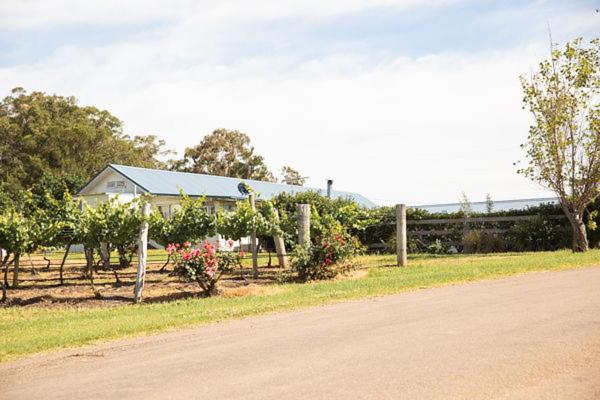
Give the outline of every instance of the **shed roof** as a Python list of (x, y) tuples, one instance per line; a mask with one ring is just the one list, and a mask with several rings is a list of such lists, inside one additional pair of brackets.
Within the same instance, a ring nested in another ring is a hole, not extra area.
[[(179, 195), (181, 190), (191, 196), (198, 196), (205, 195), (209, 197), (240, 199), (245, 198), (238, 190), (239, 182), (246, 182), (255, 192), (259, 193), (261, 199), (270, 199), (283, 192), (288, 193), (295, 193), (311, 191), (324, 192), (320, 189), (300, 186), (253, 180), (202, 174), (171, 171), (136, 167), (114, 164), (109, 164), (105, 169), (111, 169), (122, 175), (148, 193), (156, 195)], [(352, 199), (362, 206), (371, 208), (377, 205), (358, 193), (338, 191), (332, 191), (331, 198), (348, 198)], [(79, 192), (85, 194), (86, 189), (92, 183), (93, 179)]]

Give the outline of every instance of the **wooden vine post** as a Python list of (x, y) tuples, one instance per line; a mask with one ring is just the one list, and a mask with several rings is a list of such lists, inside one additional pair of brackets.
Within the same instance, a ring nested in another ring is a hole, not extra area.
[(148, 217), (150, 213), (150, 204), (145, 202), (142, 206), (142, 212), (143, 220), (140, 228), (138, 244), (138, 262), (134, 298), (135, 303), (140, 303), (142, 300), (142, 295), (144, 284), (146, 271), (148, 236), (148, 230), (149, 226), (148, 221)]
[(298, 245), (310, 244), (310, 204), (297, 204), (297, 209), (298, 241)]
[[(287, 268), (288, 265), (286, 252), (285, 245), (282, 235), (274, 235), (273, 238), (278, 259), (278, 264), (280, 268)], [(274, 211), (275, 222), (279, 225), (280, 220), (279, 219), (279, 214), (276, 208)]]
[[(258, 278), (258, 262), (257, 243), (257, 239), (256, 226), (254, 221), (252, 225), (251, 238), (251, 242), (252, 264), (252, 270), (253, 278), (256, 279)], [(256, 202), (254, 193), (249, 193), (249, 199), (251, 207), (253, 214), (256, 210)]]
[(407, 253), (406, 214), (406, 205), (402, 204), (398, 204), (395, 206), (396, 222), (397, 258), (397, 264), (399, 267), (403, 267), (407, 265)]

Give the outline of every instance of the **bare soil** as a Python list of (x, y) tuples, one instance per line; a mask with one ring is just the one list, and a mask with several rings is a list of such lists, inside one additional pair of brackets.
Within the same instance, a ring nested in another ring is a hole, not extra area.
[[(70, 259), (65, 266), (64, 276), (65, 282), (61, 285), (59, 279), (59, 270), (60, 260), (52, 259), (49, 269), (41, 255), (35, 255), (31, 261), (26, 257), (21, 260), (18, 287), (9, 289), (8, 294), (9, 300), (7, 306), (33, 307), (62, 307), (69, 306), (86, 308), (109, 307), (132, 303), (136, 271), (135, 264), (128, 268), (117, 271), (119, 283), (112, 271), (98, 270), (94, 274), (94, 284), (97, 295), (92, 291), (89, 278), (85, 277), (83, 259)], [(169, 265), (165, 272), (159, 272), (165, 261), (148, 262), (143, 298), (146, 303), (161, 302), (203, 296), (202, 291), (196, 283), (183, 282), (172, 274), (173, 265)], [(269, 267), (264, 265), (259, 267), (259, 279), (252, 279), (251, 267), (243, 267), (243, 279), (239, 268), (230, 274), (224, 275), (219, 283), (220, 295), (232, 297), (254, 294), (262, 294), (282, 290), (272, 286), (281, 276), (283, 270), (278, 267), (274, 261), (275, 266)], [(12, 283), (12, 270), (9, 270), (9, 283)]]

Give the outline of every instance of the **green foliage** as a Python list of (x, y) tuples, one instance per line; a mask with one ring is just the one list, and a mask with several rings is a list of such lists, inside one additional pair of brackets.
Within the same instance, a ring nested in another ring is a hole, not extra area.
[[(155, 137), (149, 136), (131, 138), (123, 133), (121, 121), (106, 111), (87, 106), (78, 106), (76, 98), (45, 94), (41, 92), (27, 93), (23, 88), (16, 88), (0, 102), (0, 181), (3, 182), (2, 189), (14, 194), (34, 186), (42, 187), (40, 182), (45, 181), (57, 187), (62, 185), (55, 182), (48, 182), (56, 179), (61, 180), (69, 186), (88, 179), (111, 162), (148, 167), (157, 167), (163, 165), (155, 158), (163, 153), (161, 149), (164, 144)], [(65, 191), (58, 188), (58, 195)]]
[(125, 268), (129, 266), (134, 252), (136, 251), (140, 227), (144, 219), (141, 210), (141, 203), (147, 200), (142, 197), (139, 197), (129, 202), (121, 202), (118, 197), (113, 197), (93, 208), (86, 205), (84, 209), (82, 220), (82, 224), (76, 232), (87, 247), (96, 249), (100, 248), (101, 243), (107, 243), (109, 247), (109, 251), (113, 249), (117, 249), (119, 256), (119, 268)]
[(570, 243), (571, 239), (565, 228), (564, 224), (559, 221), (548, 219), (538, 215), (526, 221), (517, 221), (511, 228), (507, 235), (507, 242), (510, 243), (510, 249), (518, 251), (538, 251), (555, 250), (568, 247)]
[[(504, 211), (496, 211), (480, 213), (473, 212), (470, 217), (489, 217), (530, 216), (534, 217), (532, 221), (480, 223), (469, 223), (468, 231), (476, 231), (488, 228), (509, 229), (508, 233), (493, 237), (488, 234), (482, 236), (481, 232), (471, 233), (469, 238), (463, 242), (464, 228), (464, 223), (446, 224), (442, 226), (450, 232), (443, 235), (435, 234), (416, 237), (410, 233), (414, 229), (425, 230), (439, 230), (441, 225), (421, 225), (408, 227), (408, 249), (410, 253), (437, 253), (438, 246), (436, 242), (441, 241), (446, 251), (448, 243), (454, 243), (458, 249), (466, 247), (465, 251), (481, 252), (486, 251), (523, 251), (550, 250), (568, 247), (571, 242), (571, 236), (568, 232), (568, 221), (564, 219), (555, 219), (551, 217), (562, 214), (561, 206), (554, 204), (542, 204), (537, 206), (524, 209)], [(366, 229), (361, 238), (366, 245), (385, 244), (384, 251), (395, 252), (395, 212), (393, 207), (381, 207), (370, 211), (378, 222)], [(407, 208), (407, 220), (440, 219), (459, 219), (464, 217), (463, 212), (445, 213), (431, 213), (421, 209)], [(599, 240), (594, 236), (590, 236), (595, 239), (590, 241), (596, 247)], [(590, 235), (594, 235), (592, 230), (588, 230)]]
[(254, 212), (248, 201), (241, 201), (236, 203), (236, 207), (233, 211), (219, 212), (217, 215), (217, 232), (227, 239), (238, 240), (242, 238), (250, 236), (253, 228), (254, 227), (258, 236), (270, 236), (277, 235), (282, 233), (275, 209), (272, 202), (266, 201), (259, 201)]
[(303, 186), (307, 178), (302, 177), (300, 173), (296, 170), (290, 166), (282, 166), (281, 173), (282, 177), (281, 182), (286, 184), (293, 185)]
[(180, 201), (180, 207), (176, 208), (171, 218), (166, 219), (157, 211), (152, 214), (150, 219), (149, 236), (163, 246), (172, 243), (182, 244), (186, 242), (198, 242), (206, 238), (215, 234), (216, 226), (216, 218), (208, 214), (204, 208), (205, 197), (194, 199), (182, 193), (182, 197)]
[(531, 111), (535, 123), (530, 127), (527, 143), (522, 146), (526, 152), (528, 164), (517, 172), (554, 191), (560, 199), (565, 213), (569, 218), (573, 231), (573, 251), (587, 251), (588, 243), (583, 218), (586, 207), (600, 195), (600, 156), (600, 89), (600, 39), (593, 39), (587, 47), (583, 47), (580, 38), (567, 43), (564, 49), (552, 48), (550, 59), (541, 62), (538, 70), (529, 77), (525, 76), (521, 77), (524, 94), (523, 104)]
[(186, 243), (182, 246), (174, 246), (170, 245), (167, 249), (175, 261), (175, 272), (182, 280), (190, 282), (196, 282), (202, 289), (205, 294), (209, 296), (217, 292), (217, 283), (220, 279), (223, 273), (231, 270), (234, 263), (240, 261), (234, 257), (228, 256), (219, 257), (214, 246), (205, 241), (200, 247), (196, 248), (192, 247), (190, 242)]
[(504, 250), (505, 245), (503, 240), (497, 236), (492, 234), (477, 230), (470, 230), (465, 233), (462, 241), (463, 245), (463, 252), (468, 253), (487, 253), (500, 252)]
[(218, 231), (225, 239), (239, 240), (242, 238), (250, 236), (255, 223), (258, 229), (264, 225), (264, 220), (258, 211), (253, 211), (251, 206), (248, 201), (241, 201), (236, 203), (236, 208), (232, 211), (218, 213), (217, 220)]
[(9, 255), (21, 254), (27, 252), (28, 249), (34, 247), (34, 242), (31, 233), (31, 229), (35, 224), (32, 219), (26, 217), (21, 213), (13, 210), (0, 214), (0, 248), (4, 249)]
[(47, 209), (56, 207), (57, 201), (70, 201), (66, 198), (76, 193), (86, 183), (83, 177), (77, 174), (57, 174), (46, 172), (38, 181), (34, 183), (31, 189), (32, 198), (37, 208)]
[(292, 267), (298, 274), (299, 279), (303, 281), (313, 280), (330, 279), (336, 276), (340, 273), (352, 268), (351, 259), (360, 253), (361, 246), (357, 239), (346, 234), (329, 231), (326, 236), (317, 237), (313, 244), (300, 245), (296, 246), (292, 263)]
[(355, 202), (350, 199), (339, 198), (335, 199), (328, 198), (315, 191), (308, 191), (293, 194), (281, 193), (272, 200), (274, 207), (278, 210), (281, 223), (281, 228), (284, 234), (284, 238), (288, 244), (294, 243), (297, 233), (297, 204), (311, 204), (311, 237), (315, 238), (326, 234), (330, 226), (335, 225), (338, 230), (344, 228), (350, 235), (358, 235), (370, 225), (377, 221), (377, 215), (371, 210), (361, 207)]
[(255, 154), (249, 136), (242, 132), (223, 129), (218, 129), (203, 138), (200, 144), (194, 147), (186, 148), (183, 160), (172, 161), (172, 168), (176, 170), (214, 175), (275, 182), (273, 174), (269, 171), (262, 156)]

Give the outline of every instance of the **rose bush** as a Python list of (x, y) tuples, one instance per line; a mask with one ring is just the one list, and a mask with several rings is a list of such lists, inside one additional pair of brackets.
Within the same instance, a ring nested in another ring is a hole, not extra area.
[(214, 245), (204, 240), (199, 247), (193, 247), (191, 242), (186, 242), (182, 245), (178, 244), (169, 244), (165, 249), (175, 261), (175, 268), (174, 272), (183, 280), (189, 282), (196, 282), (201, 288), (205, 294), (209, 296), (217, 293), (217, 283), (224, 272), (228, 272), (236, 262), (239, 263), (239, 259), (232, 253), (218, 254)]
[(330, 279), (336, 276), (340, 273), (348, 270), (352, 268), (351, 259), (362, 251), (362, 247), (357, 239), (347, 234), (332, 232), (328, 232), (323, 236), (317, 237), (311, 245), (297, 246), (292, 261), (292, 266), (297, 273), (300, 280), (305, 281), (311, 280)]

